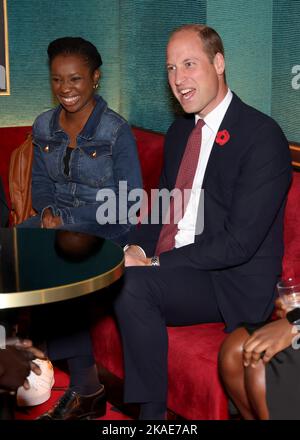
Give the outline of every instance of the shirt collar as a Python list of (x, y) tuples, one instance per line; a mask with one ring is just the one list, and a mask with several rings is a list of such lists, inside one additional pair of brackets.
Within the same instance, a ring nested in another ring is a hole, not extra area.
[[(217, 134), (218, 130), (227, 110), (231, 102), (233, 95), (230, 89), (228, 88), (227, 94), (224, 98), (209, 114), (205, 116), (204, 121), (207, 126), (216, 134)], [(196, 114), (195, 117), (195, 123), (197, 123), (200, 118), (200, 116)]]

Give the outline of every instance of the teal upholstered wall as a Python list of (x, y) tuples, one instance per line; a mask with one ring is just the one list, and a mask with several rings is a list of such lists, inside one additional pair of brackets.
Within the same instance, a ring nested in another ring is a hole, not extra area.
[(272, 71), (272, 115), (280, 124), (288, 138), (292, 141), (300, 142), (300, 37), (300, 1), (282, 0), (273, 0), (273, 48)]
[[(247, 102), (264, 112), (272, 115), (281, 126), (290, 141), (300, 142), (300, 35), (300, 0), (252, 0), (248, 2), (241, 0), (223, 0), (221, 9), (219, 0), (207, 0), (207, 23), (213, 27), (222, 35), (226, 49), (227, 71), (230, 86)], [(226, 20), (224, 15), (226, 10)]]
[(121, 12), (120, 16), (122, 69), (121, 76), (121, 112), (134, 124), (157, 130), (166, 130), (173, 118), (173, 112), (170, 92), (167, 84), (165, 64), (165, 49), (168, 36), (173, 29), (185, 23), (199, 22), (206, 23), (206, 0), (140, 0), (126, 0), (121, 2)]
[(49, 42), (58, 37), (68, 35), (80, 35), (90, 40), (100, 49), (103, 56), (103, 96), (109, 100), (111, 105), (116, 108), (119, 104), (119, 72), (117, 68), (119, 61), (119, 37), (118, 33), (119, 13), (119, 0), (7, 0), (8, 16), (10, 67), (11, 79), (11, 96), (0, 96), (0, 126), (23, 125), (30, 125), (40, 112), (53, 106), (48, 77), (47, 57), (46, 50)]
[(131, 123), (158, 130), (165, 130), (172, 118), (172, 111), (169, 104), (169, 96), (165, 78), (165, 45), (168, 34), (175, 27), (186, 22), (193, 21), (206, 22), (206, 0), (200, 0), (59, 0), (8, 0), (8, 9), (11, 80), (11, 96), (0, 96), (0, 126), (22, 125), (31, 124), (36, 116), (53, 105), (49, 86), (46, 50), (48, 44), (52, 39), (66, 35), (80, 35), (92, 41), (99, 49), (103, 58), (103, 75), (100, 92), (112, 108), (122, 113)]
[(0, 126), (31, 124), (37, 114), (53, 105), (49, 84), (46, 57), (46, 45), (54, 38), (65, 35), (80, 35), (91, 40), (100, 50), (104, 60), (101, 93), (112, 108), (124, 115), (130, 123), (161, 131), (166, 129), (173, 117), (173, 104), (167, 84), (165, 70), (165, 46), (169, 32), (178, 25), (189, 22), (206, 22), (219, 32), (225, 44), (228, 83), (245, 101), (274, 117), (279, 121), (290, 140), (300, 141), (300, 107), (298, 103), (300, 92), (300, 75), (292, 74), (292, 69), (300, 73), (300, 43), (298, 38), (300, 29), (300, 1), (290, 0), (82, 0), (8, 0), (9, 41), (11, 74), (11, 96), (0, 96)]
[(207, 5), (207, 24), (216, 29), (224, 41), (226, 60), (226, 72), (229, 85), (243, 100), (264, 112), (270, 114), (271, 110), (272, 50), (272, 6), (273, 0), (253, 0), (249, 1), (241, 0), (208, 0)]

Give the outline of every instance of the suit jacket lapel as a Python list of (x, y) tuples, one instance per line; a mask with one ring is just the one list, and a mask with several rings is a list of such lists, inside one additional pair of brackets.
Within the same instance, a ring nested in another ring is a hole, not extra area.
[[(226, 130), (230, 133), (234, 132), (234, 127), (238, 121), (240, 109), (242, 102), (233, 92), (233, 97), (231, 102), (228, 108), (222, 121), (218, 131)], [(209, 174), (210, 170), (214, 165), (215, 160), (217, 151), (221, 146), (214, 141), (214, 142), (210, 156), (207, 165), (203, 181), (202, 187), (204, 187), (207, 179), (207, 175)]]

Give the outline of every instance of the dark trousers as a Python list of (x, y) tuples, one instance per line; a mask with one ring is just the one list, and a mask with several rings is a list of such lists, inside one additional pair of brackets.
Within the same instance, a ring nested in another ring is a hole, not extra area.
[[(80, 356), (89, 356), (93, 355), (92, 345), (89, 330), (90, 326), (89, 307), (89, 298), (80, 298), (72, 300), (40, 306), (32, 309), (32, 338), (36, 344), (45, 349), (49, 358), (53, 361), (67, 359)], [(42, 344), (46, 341), (46, 347)]]
[(214, 292), (209, 273), (189, 268), (164, 269), (163, 267), (131, 267), (126, 269), (124, 281), (124, 287), (115, 301), (115, 309), (122, 337), (125, 367), (125, 388), (124, 401), (129, 402), (164, 402), (167, 398), (167, 363), (168, 341), (166, 326), (179, 326), (210, 322), (221, 322), (222, 318), (217, 306)]

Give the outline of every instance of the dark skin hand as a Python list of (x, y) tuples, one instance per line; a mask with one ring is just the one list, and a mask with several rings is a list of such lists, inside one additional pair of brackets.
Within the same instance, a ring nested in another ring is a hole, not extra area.
[(62, 221), (60, 216), (54, 216), (50, 208), (49, 208), (44, 211), (44, 212), (41, 225), (42, 228), (52, 229), (62, 225)]
[(244, 345), (244, 350), (243, 354), (244, 364), (245, 367), (250, 366), (255, 367), (260, 359), (265, 363), (269, 362), (271, 358), (279, 352), (290, 346), (294, 337), (299, 334), (294, 326), (290, 324), (286, 318), (287, 307), (281, 298), (277, 298), (275, 302), (276, 308), (276, 315), (279, 319), (264, 326), (253, 333), (253, 335), (248, 338)]
[[(42, 374), (40, 368), (32, 361), (37, 358), (45, 359), (44, 353), (32, 346), (31, 341), (27, 340), (22, 341), (14, 341), (12, 345), (7, 345), (5, 349), (0, 349), (0, 387), (3, 389), (15, 391), (18, 387), (23, 385), (25, 389), (29, 389), (29, 384), (26, 378), (30, 373), (32, 371), (38, 375)], [(7, 341), (8, 343), (12, 343), (12, 341)]]
[(253, 333), (246, 341), (243, 348), (243, 357), (244, 367), (252, 366), (254, 369), (261, 358), (265, 364), (269, 362), (273, 356), (291, 345), (293, 339), (297, 333), (292, 325), (284, 318), (275, 321), (267, 324)]
[(276, 308), (276, 316), (279, 318), (285, 318), (287, 312), (287, 308), (285, 304), (281, 298), (277, 298), (275, 302)]

